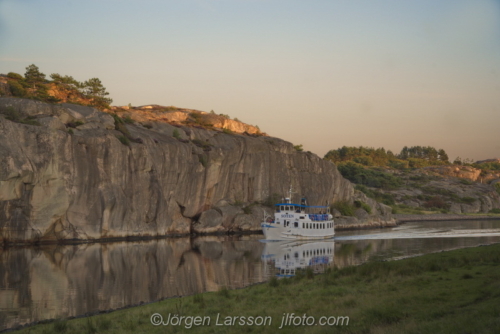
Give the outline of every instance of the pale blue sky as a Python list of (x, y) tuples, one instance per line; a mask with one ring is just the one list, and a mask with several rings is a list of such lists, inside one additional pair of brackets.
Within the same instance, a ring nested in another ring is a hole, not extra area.
[(500, 157), (500, 0), (369, 1), (221, 0), (85, 0), (0, 0), (0, 73), (15, 72), (23, 74), (26, 66), (35, 63), (45, 74), (56, 73), (70, 75), (82, 81), (95, 76), (101, 79), (117, 105), (163, 104), (227, 114), (251, 124), (257, 124), (265, 132), (292, 142), (322, 156), (330, 149), (346, 146), (384, 147), (398, 153), (404, 145), (428, 145), (446, 149), (452, 160), (457, 156), (479, 159)]

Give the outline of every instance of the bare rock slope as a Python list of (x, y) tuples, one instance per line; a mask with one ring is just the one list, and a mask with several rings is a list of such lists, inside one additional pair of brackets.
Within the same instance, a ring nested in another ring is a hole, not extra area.
[(12, 98), (0, 98), (0, 231), (2, 240), (14, 242), (71, 239), (93, 239), (239, 231), (256, 231), (260, 229), (259, 222), (267, 208), (260, 204), (274, 194), (284, 194), (292, 184), (298, 195), (306, 195), (311, 203), (322, 204), (339, 200), (352, 200), (354, 193), (351, 183), (343, 178), (333, 164), (311, 153), (297, 152), (291, 143), (272, 137), (237, 134), (151, 121), (146, 127), (138, 123), (118, 125), (111, 115), (92, 108), (69, 104), (53, 105), (31, 100)]

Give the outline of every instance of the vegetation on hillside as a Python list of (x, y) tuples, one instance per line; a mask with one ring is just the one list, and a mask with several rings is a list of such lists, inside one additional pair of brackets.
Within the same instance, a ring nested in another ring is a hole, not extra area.
[(349, 162), (354, 162), (366, 166), (370, 166), (389, 167), (397, 169), (414, 168), (437, 165), (449, 164), (448, 155), (443, 149), (438, 149), (428, 146), (420, 146), (404, 147), (399, 154), (395, 154), (391, 151), (383, 148), (355, 147), (350, 147), (345, 146), (335, 150), (331, 150), (326, 154), (324, 158), (337, 164)]
[[(475, 182), (465, 179), (444, 182), (444, 177), (430, 170), (421, 170), (422, 167), (454, 165), (468, 166), (481, 169), (481, 176), (500, 170), (500, 164), (494, 160), (476, 163), (469, 159), (456, 158), (453, 164), (449, 162), (447, 153), (442, 149), (420, 146), (404, 147), (399, 154), (395, 154), (382, 148), (354, 147), (344, 147), (329, 151), (324, 158), (336, 163), (338, 169), (345, 178), (356, 184), (355, 189), (361, 191), (367, 196), (392, 207), (394, 213), (421, 213), (427, 211), (449, 212), (453, 207), (457, 208), (457, 204), (473, 204), (478, 207), (477, 202), (483, 204), (483, 194), (481, 190), (466, 186), (473, 186)], [(493, 189), (500, 193), (500, 185)], [(458, 188), (454, 184), (460, 184)]]
[[(24, 76), (20, 74), (12, 72), (7, 74), (7, 79), (10, 90), (14, 97), (29, 98), (51, 103), (64, 102), (90, 105), (101, 109), (108, 108), (112, 100), (102, 83), (99, 78), (94, 78), (81, 82), (77, 81), (71, 76), (63, 76), (57, 73), (50, 74), (51, 81), (47, 79), (45, 74), (41, 72), (37, 66), (33, 64), (27, 67)], [(64, 101), (56, 96), (55, 91), (64, 96)]]

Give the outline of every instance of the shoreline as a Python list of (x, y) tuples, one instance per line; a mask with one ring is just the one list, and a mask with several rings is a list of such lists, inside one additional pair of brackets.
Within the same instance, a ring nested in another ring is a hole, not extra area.
[(465, 220), (500, 220), (500, 215), (482, 214), (474, 215), (452, 214), (438, 214), (393, 214), (394, 219), (395, 217), (397, 225), (408, 222), (431, 221), (442, 221)]
[[(263, 234), (261, 229), (253, 231), (234, 231), (207, 233), (191, 234), (174, 234), (150, 236), (152, 235), (138, 236), (112, 237), (96, 239), (80, 239), (40, 240), (12, 241), (4, 239), (0, 241), (0, 244), (3, 249), (13, 248), (31, 247), (35, 246), (38, 247), (52, 245), (72, 245), (87, 244), (102, 243), (147, 241), (174, 238), (183, 238), (187, 237), (194, 238), (206, 236), (233, 236), (254, 235)], [(363, 230), (368, 229), (378, 229), (391, 227), (395, 227), (407, 222), (432, 221), (474, 220), (500, 220), (500, 215), (483, 214), (473, 215), (449, 214), (443, 214), (392, 214), (392, 221), (377, 221), (354, 224), (340, 224), (335, 226), (335, 231)]]

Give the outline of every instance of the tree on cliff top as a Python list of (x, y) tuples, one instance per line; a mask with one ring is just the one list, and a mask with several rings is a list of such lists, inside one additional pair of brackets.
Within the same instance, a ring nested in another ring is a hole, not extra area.
[(33, 88), (36, 89), (36, 86), (44, 83), (45, 79), (45, 74), (39, 71), (39, 69), (36, 65), (32, 64), (27, 67), (26, 66), (25, 78), (26, 82), (33, 85)]
[(112, 99), (105, 97), (109, 94), (106, 89), (98, 78), (91, 78), (83, 83), (83, 94), (88, 98), (92, 100), (94, 105), (100, 107), (105, 107), (103, 108), (109, 107), (109, 104), (112, 103)]
[(67, 76), (67, 75), (63, 76), (57, 73), (54, 73), (50, 75), (54, 83), (67, 89), (74, 90), (76, 90), (82, 86), (82, 84), (76, 80), (71, 76)]

